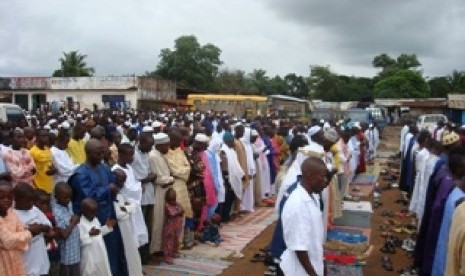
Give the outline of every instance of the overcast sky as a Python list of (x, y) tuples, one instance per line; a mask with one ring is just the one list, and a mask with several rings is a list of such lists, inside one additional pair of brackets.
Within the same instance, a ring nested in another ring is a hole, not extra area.
[(395, 56), (401, 53), (416, 53), (423, 66), (425, 76), (448, 75), (454, 70), (465, 70), (465, 1), (461, 0), (236, 0), (82, 0), (78, 1), (50, 0), (0, 0), (0, 76), (50, 76), (54, 70), (59, 68), (58, 60), (64, 51), (78, 50), (88, 55), (87, 62), (96, 69), (96, 75), (140, 74), (155, 68), (161, 48), (172, 48), (176, 38), (182, 35), (195, 35), (201, 44), (213, 43), (221, 49), (224, 68), (245, 70), (249, 72), (256, 68), (265, 69), (271, 77), (276, 74), (284, 75), (293, 72), (308, 77), (310, 65), (330, 65), (332, 70), (340, 75), (371, 76), (377, 72), (371, 65), (372, 58), (382, 52)]

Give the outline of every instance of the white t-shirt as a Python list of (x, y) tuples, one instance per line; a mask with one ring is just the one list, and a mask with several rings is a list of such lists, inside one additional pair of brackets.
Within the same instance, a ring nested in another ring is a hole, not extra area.
[(54, 184), (61, 182), (67, 182), (68, 180), (74, 172), (79, 165), (75, 165), (66, 150), (62, 150), (54, 146), (51, 148), (52, 160), (53, 165), (57, 170), (58, 172), (53, 176), (54, 180)]
[[(47, 250), (43, 234), (40, 234), (33, 237), (29, 243), (29, 247), (27, 251), (23, 253), (23, 260), (27, 274), (29, 276), (34, 276), (45, 275), (49, 273), (50, 264), (47, 252)], [(15, 211), (22, 223), (27, 226), (34, 223), (38, 223), (47, 225), (51, 226), (50, 222), (47, 218), (37, 207), (33, 206), (33, 208), (29, 210), (15, 210)]]
[(308, 275), (298, 259), (295, 251), (307, 251), (311, 263), (315, 271), (319, 275), (324, 275), (323, 251), (324, 235), (324, 226), (322, 220), (322, 213), (320, 210), (318, 195), (313, 195), (313, 199), (303, 187), (299, 184), (289, 197), (284, 206), (281, 218), (283, 226), (283, 232), (284, 238), (287, 248), (281, 256), (280, 266), (285, 275), (299, 276), (302, 275)]

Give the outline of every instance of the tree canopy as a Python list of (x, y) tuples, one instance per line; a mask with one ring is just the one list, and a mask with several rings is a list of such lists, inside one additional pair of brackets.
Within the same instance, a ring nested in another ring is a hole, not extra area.
[(61, 65), (60, 69), (54, 71), (52, 75), (54, 77), (72, 77), (89, 76), (93, 76), (95, 71), (93, 67), (87, 67), (87, 63), (85, 61), (87, 55), (80, 54), (78, 51), (72, 51), (68, 52), (63, 52), (63, 56), (59, 60)]
[(220, 58), (221, 52), (220, 48), (210, 43), (203, 45), (200, 44), (195, 36), (192, 35), (188, 36), (182, 36), (176, 39), (173, 50), (166, 48), (161, 50), (159, 62), (155, 71), (148, 74), (150, 75), (178, 81), (178, 86), (197, 90), (212, 91), (217, 88), (216, 79), (218, 73), (219, 67), (222, 63)]

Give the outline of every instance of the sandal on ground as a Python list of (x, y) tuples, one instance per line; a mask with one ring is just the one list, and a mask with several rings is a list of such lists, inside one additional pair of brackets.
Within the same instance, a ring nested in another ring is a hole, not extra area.
[(382, 258), (382, 266), (385, 270), (389, 271), (393, 271), (392, 263), (390, 259), (388, 258), (390, 257), (384, 256)]

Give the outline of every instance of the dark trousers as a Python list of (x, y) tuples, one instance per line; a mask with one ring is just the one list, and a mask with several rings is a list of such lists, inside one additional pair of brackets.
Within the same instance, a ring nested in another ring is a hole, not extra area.
[(230, 216), (232, 208), (233, 205), (236, 198), (235, 194), (230, 185), (228, 181), (224, 183), (225, 187), (225, 202), (218, 205), (217, 212), (221, 217), (222, 218), (222, 222), (226, 222), (230, 220)]
[(144, 265), (148, 264), (150, 256), (149, 249), (149, 247), (151, 239), (152, 229), (152, 225), (154, 209), (154, 205), (152, 204), (150, 205), (143, 205), (141, 206), (144, 219), (145, 223), (147, 227), (148, 235), (149, 242), (143, 246), (139, 247), (139, 252), (141, 257), (141, 261), (143, 265)]

